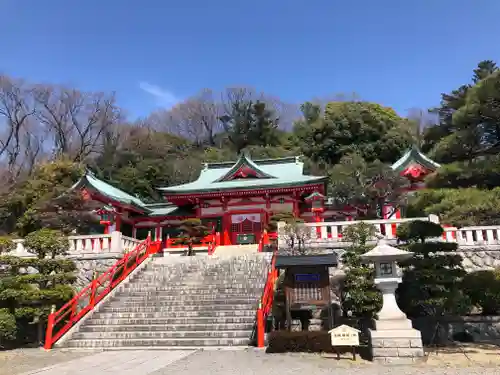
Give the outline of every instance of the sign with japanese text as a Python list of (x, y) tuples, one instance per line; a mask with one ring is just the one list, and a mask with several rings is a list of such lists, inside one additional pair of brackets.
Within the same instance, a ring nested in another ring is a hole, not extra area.
[(331, 344), (333, 347), (346, 346), (359, 346), (359, 333), (360, 331), (352, 327), (346, 325), (342, 325), (329, 331), (331, 338)]

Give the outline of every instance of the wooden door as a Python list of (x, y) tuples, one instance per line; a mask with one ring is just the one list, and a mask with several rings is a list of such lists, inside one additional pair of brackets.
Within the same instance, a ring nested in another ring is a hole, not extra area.
[(252, 235), (254, 239), (253, 239), (252, 243), (257, 243), (260, 239), (262, 231), (262, 216), (260, 213), (252, 214), (231, 215), (231, 242), (236, 245), (242, 237), (241, 235)]

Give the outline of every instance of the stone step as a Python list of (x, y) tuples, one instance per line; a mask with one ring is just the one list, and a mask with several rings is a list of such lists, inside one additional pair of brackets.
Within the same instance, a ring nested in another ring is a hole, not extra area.
[(182, 310), (186, 312), (207, 311), (225, 311), (250, 310), (255, 311), (255, 304), (225, 304), (221, 305), (183, 305), (185, 306), (177, 305), (168, 305), (164, 306), (152, 305), (147, 306), (143, 305), (129, 306), (120, 306), (116, 307), (104, 306), (98, 311), (115, 313), (134, 312), (146, 313), (151, 312), (163, 312), (167, 313), (173, 311), (177, 311)]
[(139, 305), (144, 306), (187, 306), (196, 305), (200, 306), (211, 305), (226, 305), (230, 304), (243, 305), (249, 304), (253, 306), (258, 302), (258, 298), (240, 298), (222, 299), (218, 298), (204, 299), (198, 299), (194, 298), (188, 299), (179, 299), (181, 298), (167, 300), (163, 299), (154, 299), (139, 298), (133, 299), (125, 297), (118, 297), (121, 299), (112, 299), (108, 306), (135, 306)]
[(136, 291), (125, 293), (117, 293), (116, 297), (123, 298), (129, 297), (134, 298), (147, 298), (151, 299), (156, 298), (160, 300), (181, 300), (185, 298), (189, 300), (195, 299), (226, 298), (260, 298), (262, 294), (262, 290), (252, 293), (244, 293), (238, 292), (232, 293), (196, 293), (187, 291), (184, 293), (177, 293), (169, 291), (159, 291), (155, 292), (147, 291)]
[(229, 283), (236, 283), (234, 284), (245, 282), (247, 283), (258, 282), (265, 278), (261, 273), (258, 275), (247, 275), (235, 276), (219, 275), (211, 277), (204, 277), (200, 278), (188, 277), (183, 276), (183, 277), (172, 275), (164, 275), (160, 274), (156, 275), (141, 275), (133, 281), (144, 283), (163, 282), (167, 282), (171, 284), (181, 284), (204, 281), (208, 284), (216, 284), (222, 281)]
[(174, 282), (191, 281), (198, 279), (201, 280), (205, 280), (208, 282), (216, 282), (222, 280), (235, 281), (239, 281), (239, 282), (247, 280), (252, 281), (257, 281), (263, 278), (264, 276), (262, 271), (249, 273), (247, 272), (240, 275), (236, 274), (228, 274), (220, 273), (216, 275), (210, 276), (205, 276), (199, 277), (199, 274), (193, 275), (180, 274), (162, 273), (151, 273), (139, 275), (136, 280), (143, 281), (164, 281), (166, 280)]
[(170, 317), (148, 318), (122, 318), (115, 316), (108, 318), (100, 318), (95, 316), (95, 315), (89, 320), (85, 322), (84, 326), (103, 325), (165, 325), (163, 326), (172, 325), (213, 325), (213, 326), (221, 324), (254, 324), (256, 316), (255, 314), (250, 316), (235, 316), (213, 317)]
[(258, 280), (254, 281), (250, 280), (249, 281), (241, 280), (234, 282), (230, 280), (222, 280), (215, 282), (204, 281), (200, 280), (195, 282), (191, 281), (179, 282), (172, 282), (168, 280), (164, 282), (152, 282), (139, 280), (131, 285), (124, 286), (124, 289), (142, 288), (159, 289), (172, 289), (199, 288), (213, 289), (228, 288), (234, 289), (243, 288), (254, 288), (265, 283), (266, 280)]
[(176, 310), (178, 311), (150, 312), (116, 312), (112, 313), (106, 312), (94, 312), (93, 318), (107, 319), (116, 317), (123, 318), (159, 318), (168, 316), (173, 317), (231, 317), (250, 316), (254, 317), (256, 313), (255, 310), (246, 310), (242, 311), (234, 310), (224, 310), (202, 311), (182, 311)]
[(80, 332), (73, 334), (72, 338), (76, 340), (81, 339), (92, 339), (96, 340), (105, 339), (118, 339), (116, 340), (125, 339), (166, 339), (189, 338), (193, 339), (218, 338), (245, 338), (249, 339), (253, 330), (217, 331), (203, 330), (205, 331), (134, 331), (132, 332), (128, 331), (122, 332), (118, 331), (108, 332)]
[(179, 338), (175, 339), (123, 339), (119, 340), (113, 339), (106, 340), (102, 339), (72, 339), (67, 342), (67, 347), (80, 348), (112, 348), (143, 347), (161, 347), (170, 348), (183, 347), (183, 349), (216, 346), (226, 347), (235, 346), (244, 346), (249, 344), (249, 338), (208, 338), (204, 339)]
[(124, 293), (131, 292), (129, 293), (140, 292), (166, 292), (182, 294), (191, 294), (191, 292), (195, 292), (199, 294), (228, 293), (246, 293), (260, 291), (264, 288), (265, 284), (261, 284), (263, 285), (259, 285), (248, 287), (236, 287), (232, 288), (216, 287), (212, 287), (207, 285), (193, 286), (193, 285), (181, 287), (171, 286), (173, 287), (165, 286), (161, 286), (155, 287), (143, 285), (131, 285), (120, 290), (120, 292)]
[(80, 328), (80, 332), (127, 332), (134, 331), (132, 332), (153, 331), (245, 331), (252, 330), (254, 325), (253, 322), (248, 322), (244, 323), (223, 323), (219, 324), (205, 323), (173, 324), (168, 325), (164, 324), (121, 324), (109, 325), (111, 324), (99, 325), (95, 324), (89, 325), (84, 325)]

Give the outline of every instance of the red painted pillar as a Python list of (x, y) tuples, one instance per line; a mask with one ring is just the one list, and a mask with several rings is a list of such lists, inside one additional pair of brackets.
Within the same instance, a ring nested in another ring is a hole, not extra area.
[(120, 214), (116, 214), (115, 217), (115, 231), (120, 231), (121, 229), (121, 223), (122, 219)]
[[(315, 221), (316, 223), (320, 223), (321, 221), (321, 214), (318, 210), (316, 213), (315, 211)], [(317, 238), (321, 238), (321, 230), (320, 226), (317, 226), (316, 229)]]

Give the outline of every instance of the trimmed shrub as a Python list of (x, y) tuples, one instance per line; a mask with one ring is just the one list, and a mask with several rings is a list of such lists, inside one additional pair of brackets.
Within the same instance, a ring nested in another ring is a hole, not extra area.
[(464, 278), (462, 284), (462, 288), (464, 292), (470, 299), (472, 304), (481, 308), (483, 315), (497, 315), (500, 311), (500, 271), (481, 270), (467, 274)]
[(269, 334), (269, 341), (266, 353), (304, 352), (311, 353), (333, 352), (330, 335), (325, 331), (300, 331), (296, 332), (282, 331), (274, 331)]
[(6, 309), (0, 309), (0, 348), (4, 348), (6, 344), (16, 339), (17, 326), (15, 317)]

